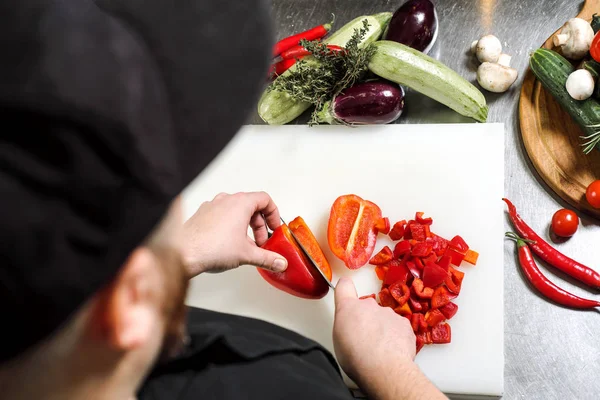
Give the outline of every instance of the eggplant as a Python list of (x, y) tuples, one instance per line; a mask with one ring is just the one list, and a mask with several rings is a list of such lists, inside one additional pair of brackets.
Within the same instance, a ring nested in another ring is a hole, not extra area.
[(351, 87), (346, 89), (332, 100), (325, 103), (322, 110), (318, 114), (317, 119), (319, 123), (327, 123), (331, 124), (340, 123), (348, 125), (386, 124), (394, 121), (399, 118), (402, 113), (404, 106), (404, 90), (397, 84), (384, 80), (376, 80), (357, 84)]
[(395, 41), (427, 54), (433, 45), (437, 37), (437, 30), (438, 26), (437, 15), (433, 3), (429, 0), (409, 0), (396, 10), (389, 23), (384, 40)]

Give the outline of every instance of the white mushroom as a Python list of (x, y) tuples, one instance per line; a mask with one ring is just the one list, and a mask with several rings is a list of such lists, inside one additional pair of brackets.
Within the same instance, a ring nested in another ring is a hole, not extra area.
[(477, 57), (480, 62), (489, 62), (496, 63), (502, 51), (502, 45), (499, 39), (493, 35), (486, 35), (471, 44), (471, 50)]
[(573, 99), (578, 100), (584, 100), (589, 98), (593, 94), (594, 88), (594, 79), (592, 75), (588, 70), (583, 69), (579, 69), (570, 74), (566, 82), (566, 89), (569, 94)]
[(590, 48), (591, 43), (594, 37), (594, 32), (590, 24), (585, 20), (578, 18), (572, 18), (566, 22), (559, 34), (553, 37), (553, 42), (556, 47), (561, 46), (562, 54), (566, 57), (574, 60), (578, 60), (582, 58), (586, 55)]
[(500, 93), (507, 91), (510, 86), (516, 81), (518, 75), (517, 70), (509, 66), (511, 57), (506, 54), (502, 54), (499, 58), (498, 63), (485, 62), (480, 65), (477, 71), (477, 80), (481, 87), (491, 92)]

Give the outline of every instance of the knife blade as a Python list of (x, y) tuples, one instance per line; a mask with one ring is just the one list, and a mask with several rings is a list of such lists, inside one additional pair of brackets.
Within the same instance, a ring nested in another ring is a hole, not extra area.
[[(336, 289), (333, 285), (324, 274), (318, 266), (317, 264), (304, 247), (295, 235), (291, 229), (289, 229), (290, 232), (292, 237), (304, 254), (307, 257), (311, 264), (313, 268), (317, 270), (323, 279), (327, 282), (328, 286), (332, 289)], [(287, 226), (289, 227), (287, 223), (280, 217), (282, 223)]]

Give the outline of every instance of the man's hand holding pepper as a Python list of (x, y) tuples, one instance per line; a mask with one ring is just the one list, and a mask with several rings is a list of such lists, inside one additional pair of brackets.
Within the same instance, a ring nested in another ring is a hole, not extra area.
[[(189, 270), (190, 278), (204, 272), (220, 272), (236, 268), (244, 264), (253, 265), (275, 271), (284, 271), (287, 267), (287, 261), (278, 254), (259, 247), (268, 239), (267, 226), (273, 230), (281, 224), (279, 210), (268, 193), (260, 192), (238, 193), (233, 195), (222, 193), (218, 195), (211, 201), (203, 203), (195, 213), (184, 225), (184, 242), (183, 251), (184, 261)], [(252, 228), (254, 241), (248, 235), (248, 225)]]

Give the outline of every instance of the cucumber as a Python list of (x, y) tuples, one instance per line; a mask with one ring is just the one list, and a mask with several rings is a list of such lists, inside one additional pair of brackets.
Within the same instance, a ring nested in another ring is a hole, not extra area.
[(369, 63), (368, 67), (374, 73), (383, 78), (411, 88), (447, 106), (460, 114), (470, 117), (480, 122), (486, 122), (488, 109), (484, 95), (473, 85), (447, 66), (423, 53), (396, 42), (383, 40), (375, 43), (376, 51)]
[[(285, 124), (293, 120), (299, 116), (311, 106), (311, 104), (293, 99), (290, 95), (285, 92), (274, 90), (269, 91), (265, 89), (258, 103), (258, 113), (262, 120), (271, 125), (278, 125)], [(355, 29), (360, 30), (363, 26), (363, 22), (366, 18), (369, 24), (368, 31), (362, 41), (361, 46), (374, 42), (379, 39), (392, 16), (392, 13), (386, 12), (368, 16), (362, 16), (354, 19), (325, 39), (323, 43), (344, 47), (353, 35)], [(296, 66), (293, 66), (281, 75), (284, 76), (294, 70)], [(305, 60), (316, 63), (317, 61), (308, 56)]]
[[(531, 70), (544, 87), (583, 130), (586, 135), (596, 137), (600, 127), (600, 103), (592, 98), (582, 101), (573, 99), (566, 90), (566, 82), (568, 77), (575, 69), (568, 60), (559, 54), (551, 50), (543, 49), (538, 49), (531, 55), (529, 63)], [(590, 146), (586, 145), (584, 151), (586, 154), (594, 148), (595, 143)]]

